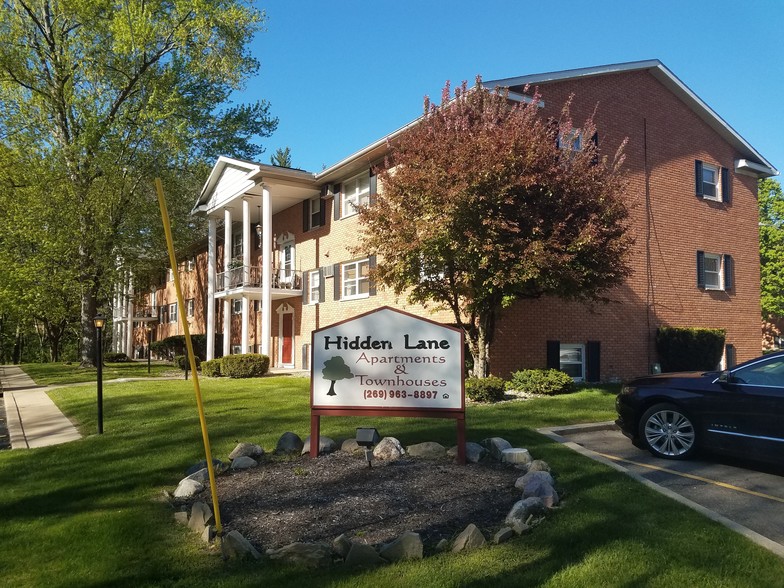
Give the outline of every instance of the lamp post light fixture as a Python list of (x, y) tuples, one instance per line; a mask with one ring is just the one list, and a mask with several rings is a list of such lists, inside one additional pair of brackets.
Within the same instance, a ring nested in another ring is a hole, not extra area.
[(147, 336), (147, 358), (148, 376), (151, 372), (151, 351), (150, 347), (152, 327), (148, 325), (145, 328)]
[(373, 454), (372, 447), (377, 444), (381, 439), (379, 433), (375, 428), (365, 427), (356, 428), (356, 440), (358, 445), (364, 447), (365, 457), (369, 467), (372, 467)]
[(260, 249), (262, 246), (262, 233), (263, 233), (261, 213), (261, 206), (259, 206), (259, 220), (255, 228), (256, 235), (257, 235), (259, 244), (258, 248)]
[(97, 336), (96, 339), (96, 356), (97, 378), (97, 393), (98, 415), (98, 433), (103, 435), (103, 402), (102, 379), (102, 365), (103, 361), (102, 344), (102, 332), (106, 322), (105, 317), (99, 313), (94, 317), (93, 321)]

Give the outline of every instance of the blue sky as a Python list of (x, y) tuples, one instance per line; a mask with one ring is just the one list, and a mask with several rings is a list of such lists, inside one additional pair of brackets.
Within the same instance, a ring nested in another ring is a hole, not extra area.
[(635, 0), (457, 1), (401, 0), (259, 0), (257, 5), (268, 13), (267, 30), (256, 37), (251, 49), (262, 67), (236, 101), (267, 99), (280, 122), (275, 134), (262, 142), (268, 151), (258, 159), (265, 164), (276, 148), (290, 146), (294, 166), (314, 172), (331, 165), (406, 124), (421, 114), (423, 95), (439, 98), (444, 82), (472, 81), (478, 73), (486, 80), (537, 73), (658, 58), (783, 174), (784, 170), (784, 38), (782, 26), (783, 0)]

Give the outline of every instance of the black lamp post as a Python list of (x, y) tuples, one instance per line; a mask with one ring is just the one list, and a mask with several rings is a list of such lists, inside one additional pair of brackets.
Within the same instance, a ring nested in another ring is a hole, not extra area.
[(105, 317), (100, 313), (95, 316), (93, 320), (97, 335), (96, 348), (97, 383), (98, 420), (98, 433), (103, 434), (103, 408), (102, 379), (102, 332), (105, 325)]
[(147, 335), (147, 352), (148, 376), (151, 372), (151, 351), (150, 347), (151, 339), (151, 333), (152, 329), (148, 324), (145, 328)]

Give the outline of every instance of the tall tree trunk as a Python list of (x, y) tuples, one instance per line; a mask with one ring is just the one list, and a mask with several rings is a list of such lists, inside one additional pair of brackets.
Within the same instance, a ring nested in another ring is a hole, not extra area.
[(12, 360), (13, 364), (18, 364), (21, 362), (22, 348), (23, 339), (21, 329), (21, 324), (17, 322), (15, 339), (13, 351), (13, 355)]
[(97, 289), (94, 283), (90, 283), (82, 294), (80, 319), (81, 327), (81, 367), (95, 367), (95, 358), (96, 354), (95, 339), (95, 329), (93, 320), (97, 312), (98, 305), (96, 293)]

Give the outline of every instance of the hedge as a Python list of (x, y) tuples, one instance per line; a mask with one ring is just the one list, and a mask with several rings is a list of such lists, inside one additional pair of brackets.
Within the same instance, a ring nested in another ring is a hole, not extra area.
[(572, 378), (565, 373), (555, 369), (530, 369), (519, 371), (513, 373), (507, 387), (522, 392), (530, 394), (552, 395), (569, 393), (575, 391), (575, 384)]
[(221, 377), (221, 368), (222, 358), (201, 362), (201, 372), (203, 376), (212, 377)]
[(504, 399), (505, 393), (505, 383), (503, 379), (491, 375), (484, 378), (479, 378), (473, 377), (465, 379), (465, 388), (466, 394), (471, 400), (479, 402), (496, 402)]
[[(173, 362), (175, 366), (184, 371), (187, 369), (190, 369), (190, 367), (187, 355), (178, 355), (174, 358)], [(197, 369), (199, 369), (201, 362), (200, 358), (196, 355), (195, 360)]]
[(263, 376), (268, 371), (270, 360), (268, 356), (260, 354), (251, 354), (242, 354), (228, 355), (221, 358), (220, 374), (233, 378), (246, 378)]
[(656, 347), (663, 372), (692, 371), (708, 371), (715, 370), (719, 363), (723, 353), (726, 332), (722, 329), (668, 327), (661, 327), (657, 330), (656, 339)]
[(130, 360), (125, 353), (117, 352), (108, 352), (104, 354), (104, 361), (111, 363), (119, 363), (130, 362)]

